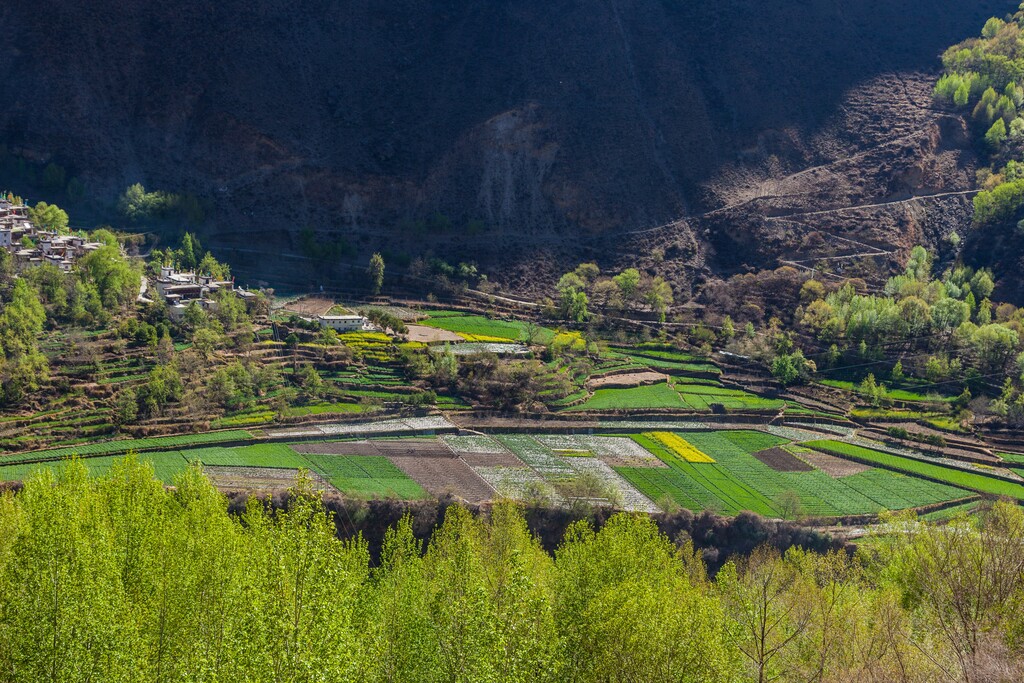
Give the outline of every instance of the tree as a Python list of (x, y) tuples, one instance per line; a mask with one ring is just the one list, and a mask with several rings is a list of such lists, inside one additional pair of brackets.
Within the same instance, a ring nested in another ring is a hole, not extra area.
[(784, 561), (774, 549), (762, 546), (738, 564), (729, 564), (720, 572), (719, 579), (727, 611), (738, 626), (738, 648), (749, 664), (753, 680), (759, 683), (766, 683), (780, 677), (779, 661), (798, 645), (800, 638), (811, 623), (812, 617), (811, 605), (798, 597), (800, 583), (806, 580), (791, 564)]
[(588, 304), (589, 302), (586, 293), (579, 291), (570, 291), (562, 298), (562, 305), (563, 317), (569, 320), (580, 323), (585, 322), (589, 317)]
[(951, 298), (944, 298), (937, 302), (931, 309), (932, 324), (941, 331), (948, 333), (957, 328), (970, 318), (970, 307), (966, 302)]
[(126, 258), (117, 246), (105, 245), (89, 253), (79, 260), (79, 272), (82, 277), (95, 284), (104, 307), (109, 311), (125, 308), (137, 299), (141, 280), (141, 269)]
[(988, 39), (994, 38), (999, 31), (1001, 29), (1005, 26), (1005, 22), (999, 18), (993, 17), (988, 19), (983, 28), (982, 33), (982, 37)]
[(30, 221), (40, 228), (59, 233), (64, 233), (68, 230), (69, 220), (68, 214), (56, 205), (52, 205), (41, 201), (34, 207), (28, 208), (28, 216)]
[(639, 271), (634, 268), (627, 268), (618, 275), (614, 276), (613, 280), (618, 287), (620, 293), (624, 300), (629, 301), (635, 299), (638, 295), (641, 279)]
[(727, 341), (733, 339), (736, 333), (734, 324), (732, 318), (727, 315), (722, 319), (720, 334), (723, 340)]
[(207, 251), (197, 266), (197, 273), (212, 276), (215, 280), (222, 281), (226, 281), (231, 278), (229, 266), (218, 261), (211, 254)]
[(808, 279), (802, 284), (800, 292), (800, 301), (805, 304), (825, 298), (826, 293), (825, 286), (819, 280), (813, 279)]
[(776, 356), (772, 362), (771, 369), (773, 376), (785, 385), (792, 384), (802, 379), (806, 379), (808, 375), (816, 370), (813, 362), (807, 360), (798, 348), (791, 353), (782, 353)]
[(987, 145), (992, 152), (998, 152), (1002, 144), (1007, 139), (1007, 129), (1006, 124), (1003, 118), (997, 118), (985, 135), (984, 138)]
[(798, 493), (791, 489), (787, 489), (780, 494), (776, 502), (782, 519), (791, 520), (798, 519), (801, 514), (802, 508), (802, 501)]
[(664, 322), (667, 308), (673, 303), (673, 295), (671, 286), (661, 277), (656, 277), (650, 284), (646, 292), (644, 297), (647, 303), (658, 316), (660, 321)]
[(158, 365), (151, 370), (147, 378), (147, 382), (137, 390), (140, 413), (149, 416), (157, 415), (169, 404), (180, 400), (183, 393), (183, 385), (177, 369), (174, 365)]
[(987, 269), (980, 269), (971, 277), (970, 284), (971, 291), (977, 299), (985, 299), (991, 296), (995, 287), (991, 272)]
[(574, 273), (588, 286), (594, 283), (600, 275), (600, 269), (596, 263), (589, 262), (587, 263), (582, 263), (575, 269)]
[(910, 255), (905, 271), (907, 275), (920, 282), (924, 282), (931, 278), (932, 260), (931, 254), (922, 246), (919, 245), (912, 248)]
[(684, 557), (647, 517), (616, 515), (598, 532), (584, 521), (571, 526), (555, 556), (556, 582), (554, 612), (557, 632), (563, 636), (560, 646), (560, 662), (567, 675), (555, 679), (585, 681), (689, 681), (707, 683), (734, 679), (733, 649), (720, 600), (702, 590), (701, 561)]
[(185, 232), (181, 240), (180, 255), (180, 266), (183, 270), (192, 271), (197, 269), (200, 261), (200, 256), (203, 252), (199, 241), (191, 232)]
[(297, 383), (301, 387), (304, 397), (307, 402), (318, 399), (322, 394), (324, 387), (324, 383), (320, 375), (312, 365), (308, 364), (304, 364), (299, 369), (297, 376)]
[(193, 331), (191, 338), (194, 347), (204, 359), (209, 360), (213, 353), (222, 344), (223, 336), (209, 327), (204, 326)]
[(960, 107), (964, 107), (968, 104), (970, 96), (970, 84), (967, 82), (963, 82), (956, 90), (953, 99), (955, 104)]
[(117, 426), (121, 426), (132, 423), (137, 419), (138, 413), (138, 404), (136, 392), (129, 387), (118, 392), (115, 398), (112, 414), (113, 423)]
[(582, 279), (575, 273), (567, 273), (562, 276), (557, 284), (560, 298), (560, 306), (561, 316), (565, 319), (577, 322), (584, 322), (589, 316), (588, 308), (589, 300), (584, 290), (585, 285)]
[(384, 259), (380, 253), (374, 253), (370, 259), (368, 269), (368, 277), (372, 292), (376, 295), (380, 293), (383, 286), (384, 279), (385, 265)]
[(1024, 514), (1017, 505), (998, 501), (979, 523), (966, 518), (958, 518), (948, 527), (906, 523), (906, 531), (896, 539), (895, 575), (906, 599), (920, 604), (936, 632), (955, 653), (960, 680), (971, 682), (976, 680), (974, 673), (995, 629), (1013, 616), (1024, 578), (1024, 545), (1019, 541), (1024, 535)]
[(37, 293), (26, 280), (18, 278), (14, 282), (9, 301), (0, 309), (0, 348), (8, 358), (21, 354), (28, 354), (36, 349), (46, 321), (46, 313)]

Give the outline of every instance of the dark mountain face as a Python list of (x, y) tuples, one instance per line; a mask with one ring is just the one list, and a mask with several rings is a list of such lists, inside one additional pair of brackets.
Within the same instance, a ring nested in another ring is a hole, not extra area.
[[(815, 0), (766, 3), (749, 0), (398, 0), (393, 2), (250, 0), (156, 3), (133, 0), (92, 0), (86, 3), (8, 1), (0, 9), (0, 74), (7, 99), (0, 111), (0, 135), (10, 147), (37, 159), (55, 158), (84, 178), (90, 191), (110, 200), (131, 183), (201, 195), (211, 206), (205, 243), (258, 257), (302, 252), (302, 230), (320, 240), (344, 239), (357, 255), (382, 246), (414, 256), (428, 248), (459, 251), (487, 263), (573, 258), (583, 244), (716, 208), (740, 196), (729, 189), (842, 159), (881, 142), (888, 125), (876, 117), (899, 115), (900, 103), (881, 102), (873, 121), (882, 138), (862, 141), (863, 131), (843, 128), (841, 104), (882, 75), (936, 70), (941, 51), (1015, 3), (992, 0)], [(684, 268), (737, 265), (723, 256), (737, 236), (719, 227), (680, 223), (671, 242)]]

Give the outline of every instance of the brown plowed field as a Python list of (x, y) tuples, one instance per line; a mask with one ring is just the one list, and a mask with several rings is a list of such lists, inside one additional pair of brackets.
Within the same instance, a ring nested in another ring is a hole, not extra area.
[(754, 457), (775, 470), (782, 472), (802, 472), (811, 471), (815, 468), (796, 457), (791, 453), (779, 447), (775, 447), (754, 453)]
[(291, 446), (300, 454), (322, 454), (345, 455), (376, 456), (455, 458), (455, 454), (441, 442), (435, 439), (398, 439), (390, 440), (356, 441), (322, 443), (298, 443)]
[(442, 442), (436, 439), (402, 439), (390, 441), (374, 441), (370, 443), (377, 448), (378, 454), (390, 457), (456, 458), (455, 454)]
[(301, 454), (359, 455), (364, 456), (376, 456), (381, 454), (372, 443), (365, 441), (349, 441), (345, 442), (326, 442), (296, 443), (290, 445), (294, 450)]
[(800, 457), (804, 460), (833, 477), (837, 478), (854, 475), (871, 469), (871, 467), (818, 452), (801, 452)]
[(425, 343), (440, 342), (460, 342), (465, 341), (461, 336), (449, 331), (421, 325), (407, 325), (408, 331), (406, 336), (409, 341)]
[(282, 310), (296, 313), (303, 316), (314, 317), (321, 315), (326, 315), (334, 305), (334, 301), (330, 299), (318, 297), (305, 297), (284, 306)]
[(646, 384), (653, 384), (667, 380), (668, 376), (662, 373), (651, 371), (640, 371), (640, 372), (612, 375), (601, 377), (588, 381), (588, 385), (591, 389), (617, 387), (625, 388), (639, 386)]
[(432, 495), (439, 496), (450, 494), (472, 503), (477, 503), (492, 499), (495, 492), (468, 464), (461, 459), (449, 457), (393, 456), (389, 458), (395, 465), (418, 483)]

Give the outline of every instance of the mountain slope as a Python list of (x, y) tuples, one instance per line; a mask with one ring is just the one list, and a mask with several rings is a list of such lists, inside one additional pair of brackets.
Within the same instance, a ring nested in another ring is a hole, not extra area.
[[(591, 241), (600, 250), (608, 234), (647, 228), (720, 207), (794, 173), (899, 140), (902, 125), (929, 126), (907, 103), (894, 101), (894, 75), (934, 70), (941, 50), (990, 16), (1014, 9), (1007, 2), (960, 0), (768, 3), (745, 0), (591, 0), (469, 2), (465, 0), (334, 1), (230, 0), (214, 4), (99, 0), (74, 4), (15, 0), (1, 8), (0, 72), (9, 100), (0, 111), (0, 136), (13, 148), (35, 159), (53, 156), (85, 178), (91, 191), (111, 200), (130, 182), (197, 193), (213, 205), (205, 236), (210, 246), (234, 247), (253, 264), (263, 256), (310, 251), (297, 234), (308, 227), (317, 240), (345, 240), (354, 259), (382, 245), (403, 253), (456, 250), (487, 263), (572, 259)], [(744, 215), (729, 225), (678, 223), (667, 245), (681, 272), (772, 264), (753, 250), (723, 255), (751, 234), (772, 234)], [(917, 167), (949, 140), (934, 132), (904, 160)], [(855, 201), (879, 199), (875, 188), (848, 195)], [(846, 109), (851, 102), (868, 103), (859, 114)], [(889, 162), (865, 156), (883, 170)]]

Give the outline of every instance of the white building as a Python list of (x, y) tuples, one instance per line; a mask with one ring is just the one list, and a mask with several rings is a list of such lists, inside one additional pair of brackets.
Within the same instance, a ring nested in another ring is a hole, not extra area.
[(339, 332), (348, 332), (361, 331), (364, 327), (367, 321), (365, 317), (358, 315), (322, 315), (317, 318), (321, 326), (333, 329)]

